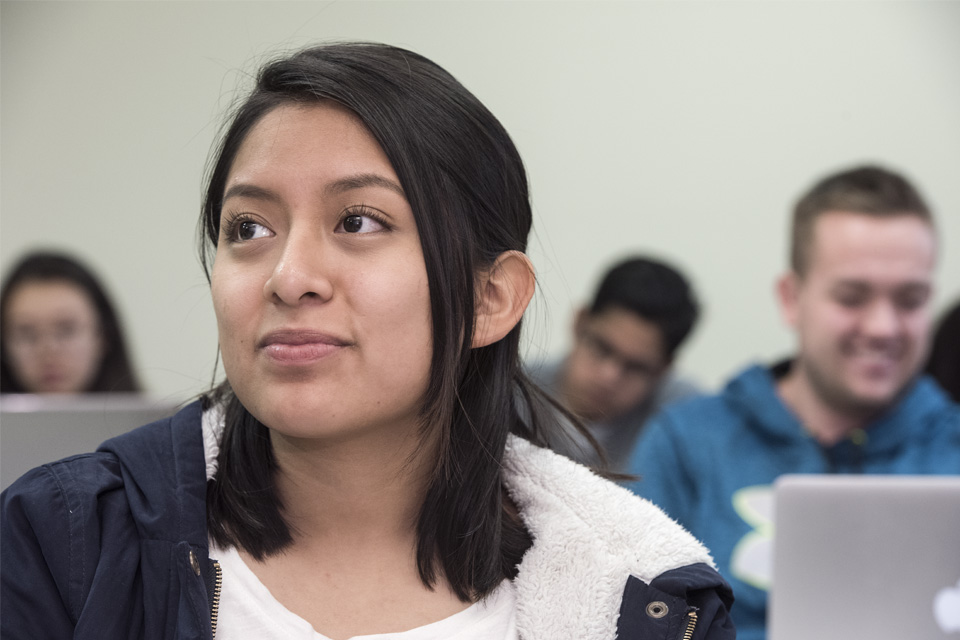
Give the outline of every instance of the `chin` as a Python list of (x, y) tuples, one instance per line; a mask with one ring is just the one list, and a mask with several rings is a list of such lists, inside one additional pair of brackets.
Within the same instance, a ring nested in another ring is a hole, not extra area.
[(899, 399), (906, 385), (905, 383), (898, 381), (880, 385), (876, 384), (862, 385), (848, 392), (849, 403), (861, 412), (876, 413), (881, 412), (889, 407)]
[(274, 404), (257, 403), (252, 406), (246, 405), (251, 414), (269, 429), (290, 437), (315, 437), (323, 433), (325, 421), (317, 419), (318, 414), (304, 407), (303, 403), (286, 403), (278, 406)]

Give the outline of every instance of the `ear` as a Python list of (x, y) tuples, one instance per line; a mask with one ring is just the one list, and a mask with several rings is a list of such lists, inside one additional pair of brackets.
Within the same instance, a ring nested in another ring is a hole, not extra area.
[(519, 322), (531, 299), (535, 288), (535, 276), (532, 264), (524, 253), (517, 251), (508, 251), (499, 255), (490, 268), (478, 276), (476, 310), (472, 347), (476, 348), (490, 345), (506, 336)]
[(577, 310), (572, 328), (574, 341), (576, 341), (583, 333), (587, 325), (590, 314), (589, 308), (582, 307)]
[(792, 270), (779, 277), (776, 283), (776, 291), (782, 317), (787, 324), (792, 327), (796, 327), (798, 319), (799, 309), (798, 299), (801, 286), (800, 277)]

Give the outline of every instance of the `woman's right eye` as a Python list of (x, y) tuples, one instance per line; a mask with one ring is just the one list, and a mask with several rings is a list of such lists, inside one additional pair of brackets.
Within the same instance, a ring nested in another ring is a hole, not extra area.
[(227, 238), (234, 241), (246, 241), (260, 238), (269, 237), (272, 233), (269, 228), (253, 220), (240, 218), (232, 221), (225, 230)]

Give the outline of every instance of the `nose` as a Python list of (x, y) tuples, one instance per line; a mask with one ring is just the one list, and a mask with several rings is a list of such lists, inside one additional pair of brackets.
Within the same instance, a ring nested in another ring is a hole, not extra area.
[(613, 357), (608, 357), (599, 362), (596, 371), (596, 376), (598, 381), (605, 385), (609, 385), (614, 383), (620, 379), (622, 371), (622, 365)]
[(325, 251), (321, 241), (314, 235), (307, 233), (291, 233), (284, 244), (282, 252), (264, 286), (264, 296), (269, 301), (290, 306), (295, 306), (310, 301), (325, 302), (334, 294), (330, 275), (329, 252)]
[(863, 329), (866, 336), (877, 338), (887, 338), (896, 336), (900, 332), (901, 320), (897, 310), (892, 301), (881, 299), (869, 306), (864, 317)]

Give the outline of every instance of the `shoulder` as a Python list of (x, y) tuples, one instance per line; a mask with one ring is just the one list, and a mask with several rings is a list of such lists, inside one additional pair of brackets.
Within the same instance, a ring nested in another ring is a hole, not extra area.
[(891, 438), (895, 436), (917, 440), (916, 445), (924, 444), (930, 447), (943, 447), (950, 443), (955, 447), (960, 447), (960, 405), (954, 403), (938, 385), (929, 376), (920, 376), (909, 388), (896, 404), (884, 415), (871, 425), (871, 432), (881, 437), (889, 433)]
[(898, 437), (908, 443), (911, 451), (927, 450), (935, 459), (950, 459), (956, 461), (960, 455), (960, 405), (953, 402), (934, 381), (927, 376), (923, 376), (916, 381), (909, 391), (889, 414), (878, 421), (873, 430), (876, 434), (876, 439), (879, 443), (887, 435), (893, 440)]
[(663, 424), (659, 428), (683, 431), (690, 429), (702, 429), (704, 423), (714, 424), (727, 427), (744, 422), (757, 406), (778, 402), (773, 381), (768, 369), (759, 365), (752, 365), (731, 378), (720, 392), (712, 394), (692, 394), (671, 404), (653, 418), (653, 422)]
[(558, 543), (569, 549), (580, 544), (590, 547), (594, 552), (616, 557), (642, 578), (649, 580), (667, 570), (686, 564), (700, 562), (712, 564), (708, 551), (691, 535), (670, 519), (656, 506), (614, 483), (600, 477), (587, 468), (553, 452), (536, 446), (520, 438), (511, 437), (504, 461), (504, 481), (522, 516), (538, 543), (551, 541), (553, 536), (558, 536)]
[(684, 399), (698, 397), (704, 395), (701, 386), (689, 378), (675, 374), (670, 374), (663, 382), (657, 391), (655, 402), (658, 406), (664, 406)]
[(629, 584), (644, 585), (643, 590), (667, 578), (666, 591), (675, 590), (678, 583), (669, 582), (669, 575), (685, 576), (690, 590), (702, 582), (702, 589), (723, 584), (705, 547), (654, 505), (564, 457), (511, 436), (504, 462), (504, 482), (535, 542), (520, 564), (516, 584), (518, 592), (518, 621), (525, 621), (524, 628), (546, 630), (542, 637), (551, 637), (548, 631), (553, 628), (560, 636), (585, 638), (604, 637), (595, 633), (597, 626), (610, 625), (608, 637), (614, 637), (620, 610), (624, 604)]
[(949, 422), (960, 425), (960, 404), (954, 402), (930, 376), (924, 375), (919, 377), (909, 392), (900, 403), (899, 409), (904, 413), (926, 416), (932, 420)]
[(4, 533), (10, 531), (10, 520), (14, 511), (21, 512), (42, 528), (45, 523), (52, 523), (67, 514), (75, 517), (84, 513), (84, 507), (102, 495), (123, 486), (116, 455), (104, 452), (96, 452), (77, 455), (36, 467), (22, 476), (3, 491), (2, 501), (5, 524)]
[[(122, 479), (117, 457), (107, 453), (88, 453), (45, 464), (26, 473), (3, 492), (0, 498), (0, 559), (3, 569), (0, 579), (0, 607), (4, 624), (15, 625), (33, 616), (36, 625), (38, 613), (51, 628), (68, 629), (77, 616), (95, 575), (100, 553), (103, 514), (122, 492)], [(22, 589), (24, 584), (30, 584), (29, 592)]]
[[(46, 624), (68, 628), (77, 621), (92, 589), (97, 588), (111, 598), (120, 598), (144, 569), (139, 558), (145, 541), (184, 541), (206, 546), (202, 445), (188, 444), (199, 439), (199, 407), (188, 407), (173, 417), (157, 422), (105, 442), (97, 451), (46, 464), (29, 471), (3, 492), (0, 505), (3, 522), (0, 549), (3, 617), (37, 624), (36, 610), (43, 609)], [(199, 472), (191, 471), (191, 464), (199, 468)]]
[[(108, 515), (115, 520), (121, 512), (129, 513), (132, 502), (144, 503), (133, 506), (143, 506), (151, 501), (151, 494), (176, 493), (177, 474), (182, 472), (184, 465), (176, 463), (178, 442), (193, 440), (187, 427), (195, 410), (199, 421), (199, 408), (192, 405), (174, 416), (139, 428), (105, 442), (93, 453), (85, 453), (42, 465), (29, 471), (2, 492), (2, 510), (4, 518), (3, 534), (5, 539), (23, 532), (37, 536), (40, 541), (56, 546), (57, 537), (76, 536), (79, 531), (95, 534), (99, 531), (100, 521)], [(103, 506), (109, 502), (112, 506), (109, 512)]]

